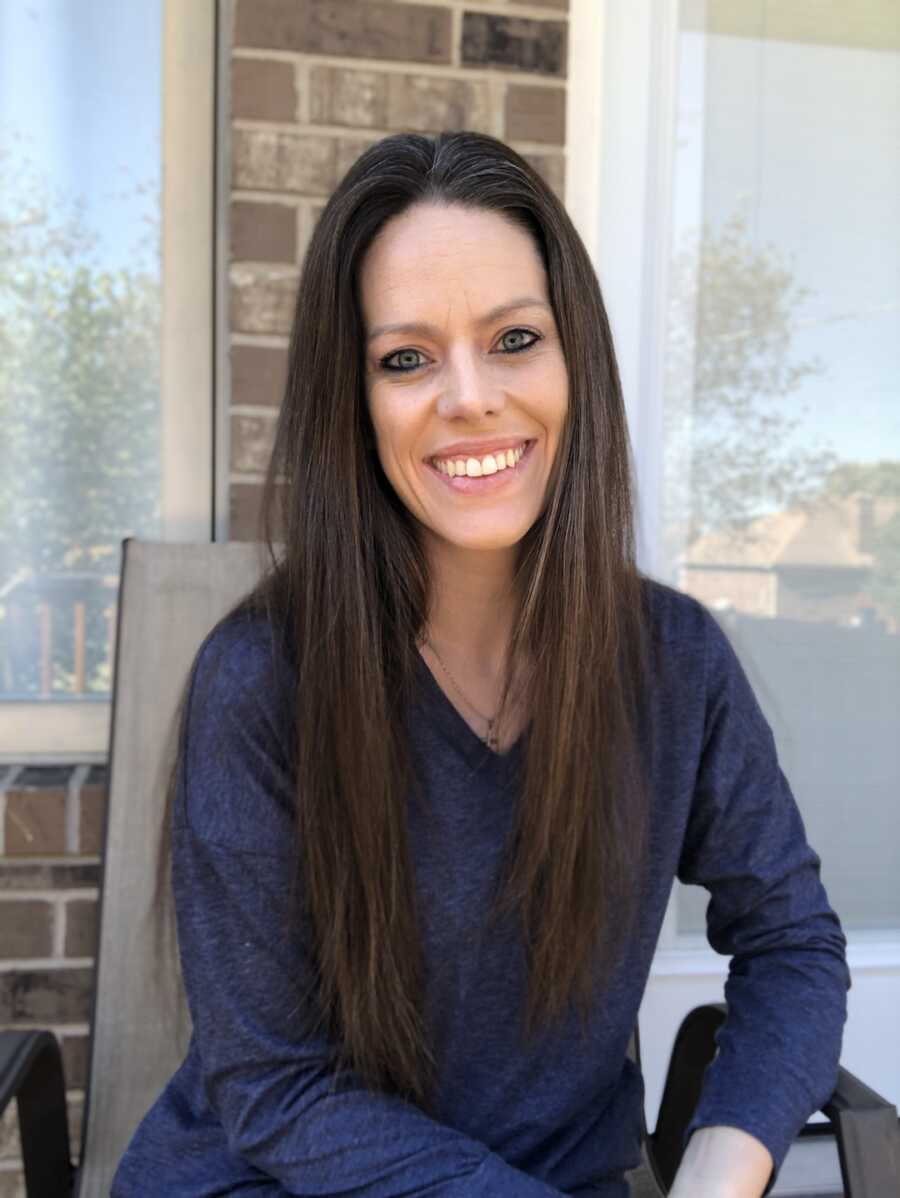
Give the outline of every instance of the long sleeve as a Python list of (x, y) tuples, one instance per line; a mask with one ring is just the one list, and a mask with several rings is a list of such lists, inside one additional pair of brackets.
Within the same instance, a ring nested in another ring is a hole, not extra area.
[(725, 994), (729, 1013), (717, 1036), (718, 1053), (707, 1070), (698, 1106), (686, 1131), (685, 1143), (696, 1128), (721, 1124), (738, 1127), (757, 1137), (771, 1152), (775, 1166), (768, 1193), (790, 1145), (811, 1114), (828, 1098), (835, 1088), (850, 979), (845, 956), (846, 940), (819, 878), (820, 859), (807, 842), (803, 822), (788, 783), (778, 763), (774, 738), (730, 642), (712, 615), (707, 612), (705, 737), (678, 874), (681, 881), (706, 886), (711, 895), (707, 910), (707, 938), (717, 952), (731, 956)]
[(186, 748), (173, 821), (173, 878), (182, 971), (209, 1102), (226, 1132), (229, 1148), (294, 1195), (354, 1195), (358, 1198), (398, 1198), (421, 1193), (436, 1198), (560, 1198), (560, 1192), (509, 1164), (480, 1141), (431, 1118), (411, 1102), (372, 1091), (344, 1072), (337, 1088), (323, 1039), (305, 1029), (304, 1006), (315, 976), (304, 929), (285, 926), (290, 881), (294, 786), (285, 748), (289, 731), (274, 702), (266, 648), (250, 653), (244, 638), (217, 652), (208, 640), (195, 663), (187, 717)]

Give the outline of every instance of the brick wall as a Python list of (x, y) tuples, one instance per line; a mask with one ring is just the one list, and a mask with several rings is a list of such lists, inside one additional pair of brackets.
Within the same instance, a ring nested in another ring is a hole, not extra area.
[[(60, 1038), (65, 1068), (73, 1156), (77, 1156), (86, 1072), (96, 938), (101, 849), (107, 796), (107, 766), (0, 767), (0, 1027), (49, 1028)], [(16, 1108), (13, 1102), (0, 1120), (0, 1198), (24, 1198), (24, 1188), (20, 1166)]]
[(429, 3), (377, 0), (236, 0), (233, 17), (231, 71), (231, 188), (229, 209), (230, 537), (237, 540), (254, 538), (263, 474), (269, 455), (286, 369), (286, 350), (300, 263), (322, 204), (350, 164), (367, 145), (392, 132), (468, 129), (489, 133), (509, 143), (538, 169), (562, 199), (565, 179), (565, 94), (568, 0), (528, 3), (437, 0)]

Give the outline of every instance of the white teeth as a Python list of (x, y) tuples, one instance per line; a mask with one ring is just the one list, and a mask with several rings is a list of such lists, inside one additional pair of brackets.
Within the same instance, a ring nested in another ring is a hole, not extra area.
[(501, 470), (514, 467), (520, 459), (527, 446), (523, 445), (516, 449), (510, 449), (487, 455), (481, 459), (470, 457), (466, 459), (432, 459), (437, 469), (451, 477), (465, 476), (476, 477), (493, 474)]

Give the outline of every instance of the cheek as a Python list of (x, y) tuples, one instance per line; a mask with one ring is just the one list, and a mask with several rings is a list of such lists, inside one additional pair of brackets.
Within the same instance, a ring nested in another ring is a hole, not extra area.
[(564, 365), (555, 364), (547, 369), (536, 382), (533, 394), (539, 415), (546, 428), (548, 434), (551, 438), (558, 437), (561, 432), (567, 416), (569, 403), (568, 392), (568, 377)]
[(397, 419), (396, 413), (391, 414), (389, 404), (379, 402), (375, 395), (369, 402), (369, 414), (372, 425), (376, 451), (384, 473), (395, 488), (403, 488), (405, 480), (403, 469), (404, 456), (410, 442), (410, 435), (403, 421)]
[(370, 395), (368, 405), (370, 418), (379, 448), (387, 457), (392, 453), (399, 458), (409, 451), (416, 441), (427, 407), (418, 396), (412, 394), (411, 390), (399, 389), (381, 394), (376, 386)]

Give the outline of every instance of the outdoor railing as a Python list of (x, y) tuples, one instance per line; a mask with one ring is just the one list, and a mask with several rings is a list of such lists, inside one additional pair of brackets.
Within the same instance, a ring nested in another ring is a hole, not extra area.
[(114, 647), (118, 576), (86, 572), (43, 573), (12, 580), (0, 591), (0, 697), (6, 700), (51, 699), (109, 699)]

